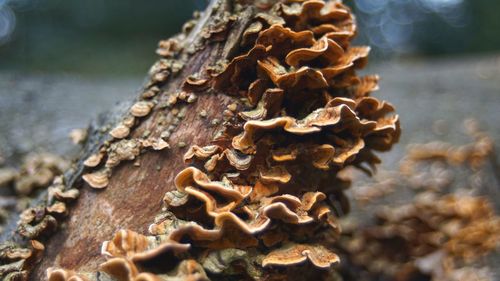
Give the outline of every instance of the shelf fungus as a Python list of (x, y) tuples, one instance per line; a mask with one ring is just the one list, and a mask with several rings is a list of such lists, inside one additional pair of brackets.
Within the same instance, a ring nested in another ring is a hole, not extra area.
[(154, 106), (155, 105), (151, 102), (145, 101), (140, 101), (136, 103), (131, 107), (130, 112), (133, 116), (138, 117), (143, 117), (149, 114)]
[(16, 176), (15, 182), (15, 193), (22, 195), (31, 195), (36, 189), (49, 186), (55, 177), (59, 175), (69, 167), (69, 163), (61, 157), (47, 153), (41, 153), (37, 154), (29, 154), (26, 158), (19, 172)]
[(28, 280), (29, 272), (41, 258), (45, 248), (43, 244), (36, 240), (29, 240), (28, 245), (26, 248), (20, 246), (14, 243), (5, 242), (0, 245), (0, 277), (4, 280), (9, 281)]
[(149, 138), (137, 139), (122, 139), (111, 143), (107, 149), (102, 149), (97, 153), (90, 155), (84, 162), (85, 167), (93, 168), (98, 167), (103, 162), (103, 158), (106, 157), (106, 161), (104, 162), (104, 166), (92, 172), (83, 175), (82, 179), (92, 187), (97, 189), (101, 189), (107, 187), (112, 173), (112, 168), (118, 166), (121, 162), (134, 160), (142, 153), (144, 149), (149, 148), (156, 151), (162, 150), (170, 147), (168, 143), (161, 138)]
[[(154, 235), (165, 235), (173, 240), (191, 242), (190, 255), (199, 247), (209, 252), (222, 249), (236, 248), (253, 254), (253, 263), (260, 273), (250, 275), (257, 279), (279, 268), (291, 270), (296, 266), (309, 263), (320, 271), (340, 261), (331, 244), (340, 232), (335, 218), (348, 210), (343, 191), (346, 183), (336, 176), (345, 166), (355, 166), (367, 170), (366, 166), (372, 169), (379, 161), (373, 152), (387, 150), (398, 141), (400, 132), (399, 121), (392, 105), (370, 96), (377, 88), (378, 76), (358, 77), (355, 71), (366, 64), (369, 47), (350, 47), (356, 25), (349, 9), (338, 1), (282, 1), (267, 10), (260, 11), (244, 32), (240, 53), (221, 71), (213, 74), (211, 84), (214, 89), (241, 98), (245, 102), (234, 108), (235, 116), (225, 119), (226, 131), (212, 144), (194, 145), (186, 152), (184, 160), (194, 166), (181, 171), (176, 178), (176, 191), (169, 192), (165, 197), (166, 210), (171, 214), (169, 219), (155, 223), (150, 228)], [(243, 276), (250, 273), (232, 268), (219, 273)]]
[(30, 239), (34, 239), (51, 234), (57, 228), (58, 224), (57, 220), (54, 216), (54, 212), (55, 213), (63, 214), (66, 210), (65, 205), (58, 204), (58, 205), (48, 207), (38, 206), (31, 208), (29, 208), (22, 212), (20, 216), (20, 220), (18, 221), (17, 232), (22, 236)]
[(115, 236), (113, 240), (104, 242), (102, 246), (101, 252), (104, 256), (113, 258), (114, 257), (119, 257), (126, 258), (132, 262), (143, 263), (153, 260), (158, 257), (171, 255), (174, 258), (180, 255), (188, 250), (190, 246), (189, 244), (184, 244), (169, 240), (165, 237), (145, 236), (129, 230), (121, 230)]
[(126, 138), (129, 134), (131, 129), (123, 124), (120, 124), (114, 128), (110, 131), (110, 135), (115, 138), (117, 139), (121, 139)]
[(300, 263), (308, 259), (316, 266), (322, 268), (328, 268), (332, 264), (339, 262), (339, 258), (337, 255), (321, 246), (307, 245), (292, 245), (294, 244), (285, 246), (281, 249), (276, 250), (268, 254), (264, 259), (262, 263), (264, 267), (269, 266), (275, 265), (282, 266), (292, 265)]
[(83, 162), (84, 166), (89, 167), (95, 167), (99, 165), (104, 156), (104, 153), (99, 152), (91, 155)]
[[(500, 245), (500, 217), (495, 212), (495, 202), (491, 198), (479, 196), (492, 183), (485, 180), (485, 173), (490, 167), (486, 158), (493, 156), (493, 141), (488, 135), (476, 129), (468, 133), (475, 139), (472, 143), (461, 145), (439, 142), (409, 145), (407, 154), (401, 160), (399, 170), (385, 171), (353, 193), (355, 199), (365, 204), (374, 212), (374, 218), (363, 216), (363, 222), (357, 219), (343, 222), (344, 230), (338, 245), (346, 254), (347, 264), (344, 268), (358, 276), (370, 276), (369, 280), (397, 280), (408, 281), (418, 279), (435, 281), (448, 280), (466, 281), (471, 280), (496, 280), (493, 275), (484, 274), (483, 270), (489, 271), (490, 264), (486, 262)], [(401, 191), (396, 196), (400, 198), (396, 206), (388, 202), (392, 200), (379, 200), (385, 196), (396, 191)], [(401, 194), (409, 194), (407, 202)]]
[(439, 195), (433, 193), (425, 192), (418, 195), (412, 203), (392, 207), (384, 206), (377, 211), (377, 224), (372, 226), (365, 226), (351, 232), (346, 232), (339, 245), (346, 250), (353, 263), (367, 271), (374, 276), (398, 276), (398, 280), (414, 280), (411, 276), (425, 276), (426, 280), (495, 280), (488, 278), (483, 279), (475, 277), (453, 278), (462, 270), (470, 268), (476, 272), (480, 272), (473, 265), (489, 253), (495, 251), (500, 243), (500, 218), (494, 212), (493, 206), (486, 198), (455, 194)]
[(89, 279), (88, 278), (73, 271), (57, 268), (48, 268), (47, 271), (47, 281), (89, 281)]
[(106, 187), (109, 183), (109, 169), (103, 169), (92, 173), (84, 174), (81, 178), (86, 182), (92, 187), (98, 189), (100, 189)]
[[(204, 92), (227, 95), (227, 109), (210, 114), (210, 123), (221, 128), (210, 141), (191, 145), (183, 157), (188, 166), (175, 177), (175, 188), (164, 196), (164, 209), (150, 226), (148, 236), (126, 230), (119, 231), (113, 239), (103, 244), (102, 252), (109, 260), (101, 265), (101, 271), (119, 280), (287, 280), (302, 267), (307, 267), (308, 279), (335, 280), (336, 276), (332, 266), (340, 261), (333, 245), (341, 233), (336, 219), (350, 210), (344, 191), (350, 183), (340, 176), (345, 167), (354, 166), (370, 173), (380, 161), (373, 152), (387, 150), (398, 141), (400, 132), (399, 120), (392, 105), (370, 95), (377, 89), (378, 76), (359, 77), (356, 71), (366, 65), (370, 48), (350, 46), (357, 30), (351, 10), (339, 1), (303, 0), (268, 1), (245, 10), (248, 0), (235, 5), (239, 11), (248, 10), (252, 15), (247, 26), (236, 21), (212, 27), (212, 36), (233, 36), (233, 30), (242, 34), (242, 41), (224, 52), (230, 54), (229, 61), (220, 61), (182, 82), (183, 91), (172, 95), (167, 103), (175, 117), (180, 110), (173, 106), (179, 101), (188, 101), (191, 92)], [(143, 147), (156, 144), (137, 143), (139, 147), (128, 145), (131, 140), (124, 139), (114, 143), (116, 149), (108, 152), (105, 166), (110, 169), (121, 161), (134, 159)], [(164, 81), (173, 69), (172, 61), (163, 58), (151, 70), (153, 82)], [(176, 40), (161, 42), (158, 52), (164, 57), (172, 57), (182, 47)], [(150, 101), (139, 101), (130, 110), (134, 117), (148, 116), (155, 103)], [(103, 170), (87, 175), (86, 181), (95, 187), (104, 187), (109, 179)], [(204, 109), (199, 116), (208, 117)], [(176, 279), (172, 276), (182, 276), (186, 279)], [(156, 145), (167, 147), (163, 142)]]
[[(351, 11), (339, 1), (280, 1), (260, 9), (243, 32), (243, 41), (233, 59), (216, 71), (209, 72), (209, 78), (202, 73), (187, 79), (183, 86), (193, 92), (209, 88), (234, 97), (234, 102), (216, 118), (223, 120), (223, 130), (209, 143), (193, 144), (184, 155), (185, 162), (191, 166), (179, 172), (175, 180), (176, 189), (164, 195), (165, 210), (149, 228), (151, 236), (145, 236), (126, 231), (119, 232), (115, 238), (103, 245), (103, 254), (113, 258), (103, 267), (105, 272), (120, 267), (131, 276), (138, 276), (154, 269), (148, 267), (172, 259), (179, 266), (189, 260), (198, 260), (197, 267), (215, 280), (224, 275), (234, 279), (266, 280), (280, 271), (281, 280), (286, 280), (287, 273), (301, 266), (311, 266), (318, 276), (330, 275), (332, 266), (340, 261), (333, 244), (341, 232), (336, 218), (349, 210), (344, 190), (349, 183), (338, 175), (346, 166), (354, 166), (370, 172), (379, 161), (373, 151), (385, 151), (398, 141), (400, 132), (399, 121), (392, 105), (370, 95), (377, 90), (378, 76), (359, 77), (355, 71), (365, 66), (370, 47), (353, 47), (350, 43), (357, 30)], [(168, 56), (174, 42), (165, 43), (161, 54)], [(217, 263), (208, 257), (221, 256)], [(188, 98), (178, 94), (174, 98), (182, 100)], [(160, 271), (168, 275), (172, 268)]]

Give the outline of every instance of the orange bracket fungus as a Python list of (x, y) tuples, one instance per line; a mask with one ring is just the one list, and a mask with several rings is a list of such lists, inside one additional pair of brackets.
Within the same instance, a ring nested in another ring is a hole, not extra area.
[[(402, 158), (399, 171), (385, 171), (380, 181), (369, 179), (375, 183), (364, 186), (354, 193), (354, 198), (364, 204), (366, 209), (370, 209), (375, 216), (370, 222), (365, 222), (367, 218), (365, 213), (362, 222), (352, 219), (344, 221), (342, 235), (337, 244), (344, 254), (344, 269), (354, 273), (354, 280), (358, 280), (355, 276), (370, 276), (368, 280), (430, 280), (434, 281), (451, 280), (462, 281), (475, 280), (496, 281), (493, 263), (487, 262), (500, 244), (500, 217), (495, 214), (494, 200), (481, 195), (484, 189), (490, 187), (491, 182), (485, 180), (484, 172), (490, 168), (490, 159), (495, 155), (493, 141), (485, 132), (478, 130), (476, 122), (468, 119), (465, 123), (467, 132), (475, 140), (469, 144), (459, 145), (436, 141), (424, 144), (413, 144), (409, 146), (407, 154)], [(389, 200), (395, 197), (402, 197), (395, 190), (411, 193), (404, 204), (401, 200)]]
[[(295, 280), (300, 269), (306, 269), (301, 277), (331, 280), (337, 277), (334, 267), (340, 260), (334, 246), (341, 230), (336, 219), (350, 210), (344, 191), (350, 183), (338, 174), (349, 166), (357, 167), (370, 174), (379, 161), (374, 152), (387, 150), (399, 140), (400, 124), (393, 106), (372, 96), (377, 89), (378, 76), (358, 76), (356, 71), (366, 65), (370, 47), (350, 46), (356, 32), (356, 24), (352, 11), (339, 0), (225, 1), (211, 1), (205, 13), (195, 15), (195, 19), (184, 26), (184, 33), (160, 42), (157, 52), (162, 57), (150, 70), (150, 78), (143, 92), (120, 121), (107, 129), (107, 141), (86, 159), (83, 180), (93, 188), (102, 189), (109, 185), (114, 169), (124, 161), (135, 161), (147, 149), (154, 151), (169, 148), (168, 140), (191, 107), (206, 95), (215, 95), (224, 101), (223, 110), (205, 108), (196, 115), (214, 134), (199, 143), (192, 143), (187, 139), (178, 139), (173, 151), (182, 151), (187, 166), (175, 176), (175, 187), (163, 196), (164, 207), (149, 227), (149, 234), (145, 235), (129, 230), (120, 230), (108, 241), (102, 243), (101, 254), (107, 259), (96, 272), (81, 272), (52, 268), (47, 271), (48, 280), (108, 280), (131, 281), (204, 280)], [(186, 58), (210, 44), (222, 44), (215, 54), (217, 61), (189, 74), (175, 91), (166, 93), (164, 86), (167, 80), (188, 67)], [(28, 236), (34, 238), (41, 228), (52, 228), (57, 222), (54, 217), (66, 212), (64, 202), (49, 206), (44, 217), (26, 215)], [(64, 199), (76, 196), (73, 192), (53, 190), (52, 197)], [(134, 129), (142, 122), (149, 126), (139, 134)], [(149, 131), (156, 126), (163, 128), (161, 133)], [(209, 24), (196, 24), (210, 19)], [(223, 45), (226, 40), (234, 44)]]
[[(177, 275), (187, 260), (200, 270), (199, 281), (206, 277), (265, 280), (285, 280), (295, 266), (311, 266), (310, 271), (322, 277), (332, 273), (327, 270), (340, 261), (332, 246), (340, 232), (336, 218), (349, 210), (343, 191), (348, 183), (337, 174), (347, 166), (356, 166), (369, 173), (379, 161), (373, 151), (386, 151), (398, 140), (400, 132), (399, 121), (392, 105), (370, 95), (377, 89), (378, 76), (359, 77), (355, 72), (366, 64), (370, 48), (351, 46), (351, 42), (357, 31), (352, 11), (339, 1), (311, 1), (272, 1), (258, 9), (242, 33), (239, 49), (229, 62), (189, 77), (184, 84), (184, 89), (200, 93), (213, 91), (225, 93), (235, 99), (222, 114), (223, 126), (210, 142), (192, 144), (183, 157), (190, 166), (181, 171), (175, 179), (176, 190), (168, 192), (164, 198), (165, 209), (149, 228), (151, 236), (145, 236), (127, 231), (118, 232), (113, 240), (104, 243), (102, 253), (112, 258), (102, 266), (102, 270), (113, 277), (124, 273), (122, 280), (137, 280), (140, 272), (160, 272), (168, 276)], [(160, 43), (159, 53), (169, 57), (183, 44), (173, 40)], [(148, 114), (152, 106), (140, 101), (132, 107), (132, 116), (142, 117)], [(170, 97), (168, 107), (188, 98), (183, 92)], [(118, 139), (127, 133), (120, 124), (112, 132)], [(220, 25), (212, 34), (218, 38), (225, 34)], [(101, 186), (99, 178), (88, 177), (89, 183)], [(154, 280), (171, 280), (158, 273)], [(229, 15), (226, 28), (235, 19)], [(168, 265), (160, 256), (171, 261)]]

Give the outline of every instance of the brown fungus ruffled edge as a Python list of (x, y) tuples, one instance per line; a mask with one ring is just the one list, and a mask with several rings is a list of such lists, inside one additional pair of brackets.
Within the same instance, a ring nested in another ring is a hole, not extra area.
[[(103, 244), (102, 252), (109, 260), (101, 266), (101, 270), (113, 276), (126, 273), (125, 280), (169, 280), (167, 276), (152, 276), (150, 262), (161, 262), (158, 256), (173, 258), (180, 268), (187, 263), (198, 270), (200, 280), (206, 277), (205, 271), (255, 279), (302, 264), (309, 264), (321, 271), (339, 262), (331, 243), (339, 236), (338, 216), (348, 209), (343, 192), (347, 183), (339, 174), (346, 166), (356, 166), (369, 172), (379, 161), (372, 151), (387, 151), (399, 138), (399, 120), (390, 104), (369, 95), (377, 89), (377, 76), (357, 77), (356, 70), (366, 65), (369, 47), (351, 47), (350, 42), (357, 31), (352, 12), (339, 1), (284, 1), (261, 7), (246, 30), (239, 52), (229, 63), (207, 69), (207, 73), (194, 75), (184, 82), (183, 90), (203, 93), (209, 89), (235, 96), (233, 105), (222, 113), (223, 128), (210, 143), (191, 145), (183, 159), (192, 165), (180, 172), (175, 179), (176, 190), (167, 193), (164, 198), (165, 210), (149, 228), (151, 237), (124, 230)], [(138, 118), (145, 118), (157, 104), (154, 99), (159, 85), (182, 66), (170, 59), (183, 48), (181, 40), (175, 39), (160, 42), (158, 53), (166, 58), (151, 67), (152, 80), (142, 97), (131, 109), (129, 118), (116, 126), (110, 134), (114, 139), (108, 147), (91, 156), (86, 163), (95, 170), (85, 176), (90, 186), (104, 188), (113, 168), (122, 161), (136, 159), (148, 140), (127, 139)], [(223, 251), (233, 256), (226, 259), (234, 262), (223, 266), (223, 271), (204, 268), (203, 258)], [(228, 25), (222, 24), (214, 27), (206, 36), (218, 42), (227, 31)], [(185, 91), (171, 96), (168, 106), (190, 98)], [(229, 14), (224, 22), (231, 24), (234, 20)]]

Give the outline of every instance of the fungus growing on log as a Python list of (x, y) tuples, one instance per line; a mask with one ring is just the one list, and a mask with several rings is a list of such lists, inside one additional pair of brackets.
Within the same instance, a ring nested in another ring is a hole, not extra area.
[(119, 125), (110, 131), (110, 135), (118, 139), (122, 139), (128, 136), (130, 132), (130, 128), (122, 124)]
[(136, 103), (131, 107), (130, 112), (133, 116), (138, 117), (143, 117), (147, 115), (151, 112), (151, 110), (154, 105), (154, 104), (150, 102), (141, 101)]
[[(354, 193), (354, 198), (362, 203), (375, 214), (370, 223), (356, 222), (352, 219), (343, 222), (343, 231), (338, 243), (342, 258), (345, 258), (344, 269), (355, 273), (354, 280), (359, 276), (369, 276), (369, 280), (376, 280), (380, 279), (410, 281), (416, 278), (435, 281), (448, 280), (464, 281), (469, 280), (479, 280), (492, 281), (497, 279), (490, 270), (496, 270), (486, 262), (489, 254), (494, 252), (500, 244), (500, 217), (495, 214), (494, 200), (480, 195), (485, 184), (488, 188), (491, 183), (484, 181), (484, 171), (490, 168), (489, 158), (493, 155), (494, 148), (492, 138), (477, 128), (477, 122), (468, 120), (465, 127), (474, 139), (472, 143), (461, 145), (442, 142), (409, 145), (407, 155), (402, 158), (399, 171), (386, 171), (382, 177), (382, 181), (371, 184), (371, 191), (364, 186)], [(409, 202), (403, 203), (399, 200), (376, 200), (396, 190), (410, 193)]]
[[(339, 175), (348, 166), (358, 167), (370, 175), (379, 161), (374, 152), (387, 150), (398, 141), (400, 131), (399, 120), (391, 104), (370, 96), (377, 88), (378, 76), (359, 77), (355, 71), (365, 66), (370, 48), (350, 46), (357, 31), (352, 11), (339, 1), (306, 0), (260, 1), (237, 1), (213, 0), (205, 12), (185, 25), (183, 33), (160, 43), (157, 52), (163, 57), (151, 67), (149, 80), (140, 96), (120, 119), (104, 128), (99, 143), (88, 152), (79, 168), (84, 181), (98, 191), (86, 195), (87, 200), (106, 198), (106, 188), (147, 183), (148, 189), (140, 189), (115, 196), (118, 201), (131, 194), (136, 200), (132, 216), (158, 209), (156, 200), (163, 197), (164, 206), (149, 227), (149, 234), (140, 234), (138, 229), (120, 230), (101, 245), (101, 254), (107, 260), (94, 270), (75, 268), (46, 270), (49, 280), (101, 280), (101, 276), (113, 280), (289, 280), (302, 268), (307, 268), (307, 278), (333, 279), (337, 276), (333, 266), (340, 261), (333, 244), (341, 233), (337, 219), (350, 210), (344, 191), (350, 183)], [(77, 192), (61, 189), (52, 191), (50, 198), (60, 200), (25, 216), (23, 233), (32, 240), (55, 229), (67, 209), (63, 199), (77, 197)], [(184, 156), (184, 165), (173, 156), (167, 163), (158, 151), (169, 147), (173, 143), (171, 151)], [(103, 216), (96, 236), (122, 227), (104, 225), (112, 222)], [(133, 160), (134, 177), (121, 178), (124, 164)], [(146, 160), (148, 167), (156, 166), (146, 174), (140, 162), (144, 154), (158, 153)], [(69, 261), (80, 265), (92, 259), (87, 256)], [(130, 225), (135, 218), (122, 218), (121, 223)], [(97, 212), (79, 204), (80, 211)], [(108, 207), (109, 203), (104, 199), (99, 203)], [(115, 212), (112, 206), (104, 211)], [(150, 201), (141, 203), (143, 196)]]
[[(298, 264), (310, 263), (320, 271), (340, 261), (331, 245), (340, 230), (336, 222), (338, 216), (347, 212), (343, 191), (345, 185), (336, 175), (347, 166), (357, 166), (368, 172), (380, 161), (372, 152), (388, 150), (399, 138), (399, 120), (390, 104), (370, 96), (371, 92), (377, 89), (377, 76), (358, 77), (355, 71), (366, 64), (369, 47), (350, 47), (350, 41), (356, 33), (354, 19), (349, 9), (338, 1), (283, 1), (258, 10), (244, 32), (242, 45), (229, 63), (216, 70), (190, 77), (184, 82), (184, 89), (197, 92), (218, 91), (234, 97), (234, 101), (221, 119), (225, 120), (218, 134), (209, 142), (192, 144), (184, 156), (184, 160), (192, 165), (179, 173), (175, 180), (176, 189), (167, 193), (164, 198), (165, 210), (161, 218), (148, 228), (156, 241), (171, 241), (166, 245), (158, 244), (156, 250), (178, 262), (186, 258), (202, 261), (203, 257), (222, 250), (235, 249), (241, 250), (233, 262), (213, 276), (230, 276), (234, 278), (271, 279), (274, 271), (284, 271)], [(103, 253), (114, 258), (118, 255), (123, 261), (111, 260), (129, 272), (153, 270), (138, 260), (137, 255), (145, 255), (154, 260), (155, 254), (139, 254), (152, 251), (152, 239), (122, 231), (111, 241), (103, 244)], [(142, 117), (150, 113), (152, 103), (138, 102), (132, 108), (132, 115)], [(160, 53), (171, 57), (171, 49), (179, 48), (179, 42), (170, 41), (161, 43)], [(185, 258), (168, 250), (176, 243), (184, 246)], [(252, 264), (253, 271), (239, 267), (241, 263)], [(108, 264), (103, 267), (108, 271), (116, 271)], [(185, 93), (174, 95), (182, 100)], [(156, 262), (167, 266), (159, 257)]]
[[(244, 249), (260, 259), (260, 276), (268, 275), (267, 268), (284, 268), (308, 261), (320, 269), (338, 262), (338, 258), (327, 242), (334, 240), (339, 230), (335, 222), (337, 216), (347, 210), (336, 210), (343, 190), (335, 185), (336, 174), (348, 165), (373, 167), (378, 161), (372, 150), (388, 150), (399, 137), (399, 124), (392, 105), (369, 96), (376, 87), (376, 76), (359, 78), (354, 71), (364, 65), (369, 49), (365, 47), (350, 47), (349, 42), (355, 32), (351, 12), (339, 2), (298, 1), (302, 3), (278, 3), (253, 20), (258, 23), (264, 13), (283, 20), (254, 32), (255, 27), (263, 24), (251, 24), (244, 34), (255, 34), (253, 39), (246, 39), (244, 49), (219, 73), (212, 73), (212, 84), (215, 89), (240, 98), (238, 106), (243, 111), (225, 122), (223, 132), (209, 143), (193, 145), (186, 154), (184, 159), (195, 165), (180, 172), (176, 179), (177, 190), (166, 194), (165, 202), (169, 218), (151, 226), (150, 230), (156, 235), (167, 235), (170, 239), (190, 242), (194, 253), (198, 247), (208, 251), (229, 248)], [(342, 42), (335, 42), (342, 31)], [(204, 167), (205, 171), (194, 167)]]
[(441, 196), (427, 192), (419, 195), (414, 202), (396, 207), (381, 208), (377, 214), (378, 224), (358, 231), (348, 231), (346, 238), (342, 239), (340, 244), (348, 253), (354, 264), (366, 269), (375, 275), (388, 276), (398, 276), (399, 280), (410, 280), (419, 273), (430, 276), (429, 280), (484, 280), (474, 278), (452, 279), (453, 274), (458, 273), (458, 269), (465, 264), (470, 264), (497, 248), (500, 243), (500, 218), (495, 215), (491, 205), (485, 198), (453, 194)]

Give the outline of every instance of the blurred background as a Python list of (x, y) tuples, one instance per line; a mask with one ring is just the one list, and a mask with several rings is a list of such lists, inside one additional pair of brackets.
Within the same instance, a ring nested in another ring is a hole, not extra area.
[[(84, 126), (100, 112), (107, 110), (118, 101), (135, 96), (149, 67), (157, 58), (155, 51), (158, 40), (166, 38), (180, 30), (183, 23), (190, 18), (194, 10), (202, 10), (207, 4), (206, 0), (152, 0), (142, 1), (122, 0), (118, 1), (102, 0), (68, 1), (60, 0), (0, 0), (0, 151), (4, 159), (13, 159), (35, 149), (44, 149), (66, 154), (70, 144), (66, 137), (71, 129)], [(360, 31), (356, 43), (372, 45), (371, 63), (366, 72), (379, 74), (382, 78), (380, 96), (394, 103), (399, 109), (405, 131), (402, 142), (432, 138), (432, 123), (449, 124), (448, 134), (442, 138), (454, 138), (460, 133), (452, 127), (466, 118), (473, 117), (492, 130), (497, 138), (500, 97), (500, 15), (500, 1), (482, 0), (345, 0), (356, 12)], [(404, 150), (404, 145), (395, 149)]]
[(143, 75), (155, 59), (154, 51), (158, 40), (169, 36), (179, 31), (183, 23), (190, 18), (195, 9), (203, 9), (206, 1), (198, 0), (177, 1), (165, 0), (150, 0), (142, 2), (127, 0), (123, 1), (97, 0), (82, 1), (44, 0), (0, 0), (0, 69), (12, 71), (81, 73), (87, 75)]
[[(35, 72), (61, 72), (82, 73), (86, 75), (143, 75), (155, 58), (154, 50), (158, 39), (168, 37), (179, 30), (183, 22), (190, 18), (193, 11), (203, 9), (206, 4), (205, 0), (149, 0), (140, 2), (129, 0), (114, 1), (106, 0), (68, 1), (57, 0), (0, 0), (0, 69), (10, 71)], [(392, 57), (429, 57), (494, 53), (500, 49), (500, 17), (497, 13), (500, 9), (500, 2), (488, 0), (351, 0), (346, 2), (356, 10), (360, 27), (358, 42), (373, 45), (377, 59), (384, 59)]]

